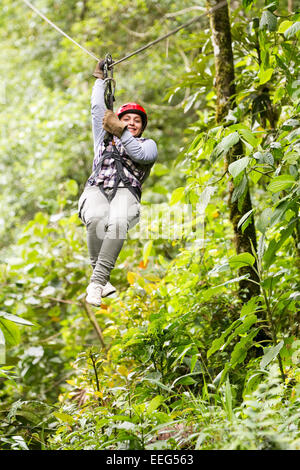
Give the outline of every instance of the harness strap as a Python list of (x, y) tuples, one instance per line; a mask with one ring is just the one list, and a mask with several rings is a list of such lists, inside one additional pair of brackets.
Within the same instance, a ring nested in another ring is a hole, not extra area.
[(130, 191), (140, 202), (141, 196), (141, 192), (140, 188), (132, 186), (130, 181), (124, 172), (124, 167), (126, 167), (118, 150), (113, 142), (113, 148), (112, 152), (106, 151), (103, 153), (102, 157), (94, 171), (94, 175), (100, 169), (103, 162), (105, 158), (109, 157), (114, 159), (116, 165), (117, 175), (113, 189), (113, 191), (109, 196), (105, 191), (102, 184), (99, 185), (99, 188), (109, 201), (113, 199), (116, 193), (120, 181), (122, 181), (125, 187), (130, 190)]
[[(113, 111), (113, 106), (115, 99), (114, 95), (115, 93), (115, 89), (116, 83), (113, 77), (113, 62), (111, 54), (106, 54), (104, 61), (103, 71), (105, 87), (104, 94), (104, 99), (107, 109)], [(104, 142), (106, 148), (113, 139), (113, 135), (108, 132), (107, 131), (104, 137)]]

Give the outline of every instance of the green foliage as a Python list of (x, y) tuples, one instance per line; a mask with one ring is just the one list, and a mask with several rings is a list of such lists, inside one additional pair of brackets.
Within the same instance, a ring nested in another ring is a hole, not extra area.
[[(89, 309), (83, 299), (91, 271), (87, 254), (85, 231), (77, 215), (77, 200), (91, 169), (93, 153), (89, 109), (93, 65), (90, 59), (21, 4), (3, 0), (0, 34), (3, 45), (0, 60), (3, 79), (0, 94), (1, 153), (0, 350), (0, 393), (1, 401), (0, 448), (5, 449), (95, 450), (138, 449), (226, 449), (234, 450), (299, 449), (299, 311), (299, 108), (299, 82), (297, 72), (299, 61), (299, 15), (288, 12), (285, 4), (246, 0), (230, 14), (236, 79), (236, 105), (220, 124), (215, 122), (214, 58), (209, 23), (205, 16), (198, 24), (115, 69), (117, 105), (135, 98), (146, 107), (150, 116), (147, 134), (158, 142), (159, 160), (145, 186), (143, 197), (144, 208), (161, 203), (175, 211), (188, 203), (194, 211), (185, 226), (189, 231), (179, 238), (163, 236), (145, 240), (129, 236), (112, 274), (112, 281), (118, 288), (118, 297), (105, 300), (99, 309)], [(122, 2), (55, 2), (48, 0), (43, 3), (44, 12), (74, 38), (101, 57), (110, 51), (116, 60), (191, 17), (192, 11), (180, 0)], [(228, 181), (234, 181), (233, 199), (241, 206), (249, 183), (253, 206), (237, 223), (242, 233), (254, 219), (259, 241), (257, 251), (235, 254), (227, 205)], [(238, 271), (246, 266), (256, 272), (261, 293), (243, 304), (238, 297), (238, 282), (248, 277)], [(149, 227), (154, 235), (165, 222), (163, 209), (159, 206)], [(224, 170), (224, 159), (239, 142), (244, 152)], [(104, 338), (100, 342), (95, 320)]]

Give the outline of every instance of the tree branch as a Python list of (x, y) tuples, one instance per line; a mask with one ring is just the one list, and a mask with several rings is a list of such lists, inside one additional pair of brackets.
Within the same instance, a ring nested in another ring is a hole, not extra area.
[(80, 303), (83, 307), (91, 323), (95, 330), (101, 344), (105, 352), (107, 352), (107, 348), (105, 344), (103, 336), (102, 331), (97, 321), (94, 313), (87, 303), (83, 300), (80, 300)]

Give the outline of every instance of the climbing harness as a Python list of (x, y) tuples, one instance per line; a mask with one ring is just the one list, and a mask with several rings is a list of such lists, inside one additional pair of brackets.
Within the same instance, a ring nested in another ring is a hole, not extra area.
[[(109, 195), (103, 188), (101, 184), (98, 186), (100, 190), (106, 197), (110, 202), (114, 197), (121, 181), (126, 189), (127, 188), (139, 201), (141, 198), (141, 190), (137, 187), (133, 187), (130, 181), (127, 177), (124, 172), (124, 167), (129, 171), (131, 171), (127, 166), (118, 149), (114, 143), (111, 151), (105, 150), (102, 156), (101, 160), (103, 161), (107, 158), (113, 158), (115, 163), (117, 172), (117, 177), (111, 192)], [(101, 167), (101, 165), (98, 166)]]
[[(114, 185), (110, 194), (107, 193), (102, 186), (102, 183), (98, 184), (99, 190), (104, 194), (107, 199), (111, 201), (113, 198), (121, 181), (126, 188), (139, 200), (141, 199), (141, 191), (139, 187), (133, 187), (128, 177), (125, 175), (124, 168), (132, 174), (132, 168), (129, 167), (124, 158), (120, 153), (114, 141), (112, 139), (111, 144), (112, 144), (110, 149), (105, 148), (97, 165), (90, 176), (88, 181), (93, 180), (98, 174), (101, 169), (103, 163), (105, 159), (109, 158), (113, 158), (116, 166), (117, 176)], [(143, 181), (146, 179), (144, 174)], [(148, 168), (148, 176), (150, 168)], [(88, 182), (85, 184), (88, 185)]]

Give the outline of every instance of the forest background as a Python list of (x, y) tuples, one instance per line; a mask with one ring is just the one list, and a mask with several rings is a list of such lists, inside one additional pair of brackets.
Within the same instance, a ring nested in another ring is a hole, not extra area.
[[(0, 100), (1, 150), (0, 301), (0, 448), (5, 449), (96, 449), (260, 449), (299, 449), (300, 386), (299, 347), (299, 266), (300, 232), (298, 216), (299, 198), (299, 45), (300, 15), (295, 1), (232, 1), (148, 50), (115, 67), (114, 74), (117, 83), (115, 108), (126, 101), (137, 100), (148, 110), (149, 124), (145, 135), (158, 143), (159, 158), (144, 186), (142, 212), (151, 211), (147, 237), (141, 236), (143, 227), (136, 227), (124, 245), (111, 280), (118, 289), (117, 297), (104, 300), (100, 310), (89, 306), (83, 300), (90, 273), (84, 228), (77, 214), (77, 202), (91, 169), (93, 155), (90, 110), (90, 97), (94, 79), (91, 75), (96, 62), (43, 21), (21, 1), (1, 0)], [(180, 0), (143, 0), (110, 2), (106, 0), (36, 0), (33, 4), (72, 37), (100, 58), (110, 53), (115, 61), (221, 2), (187, 2)], [(177, 217), (185, 206), (191, 208), (190, 218), (182, 220)]]

